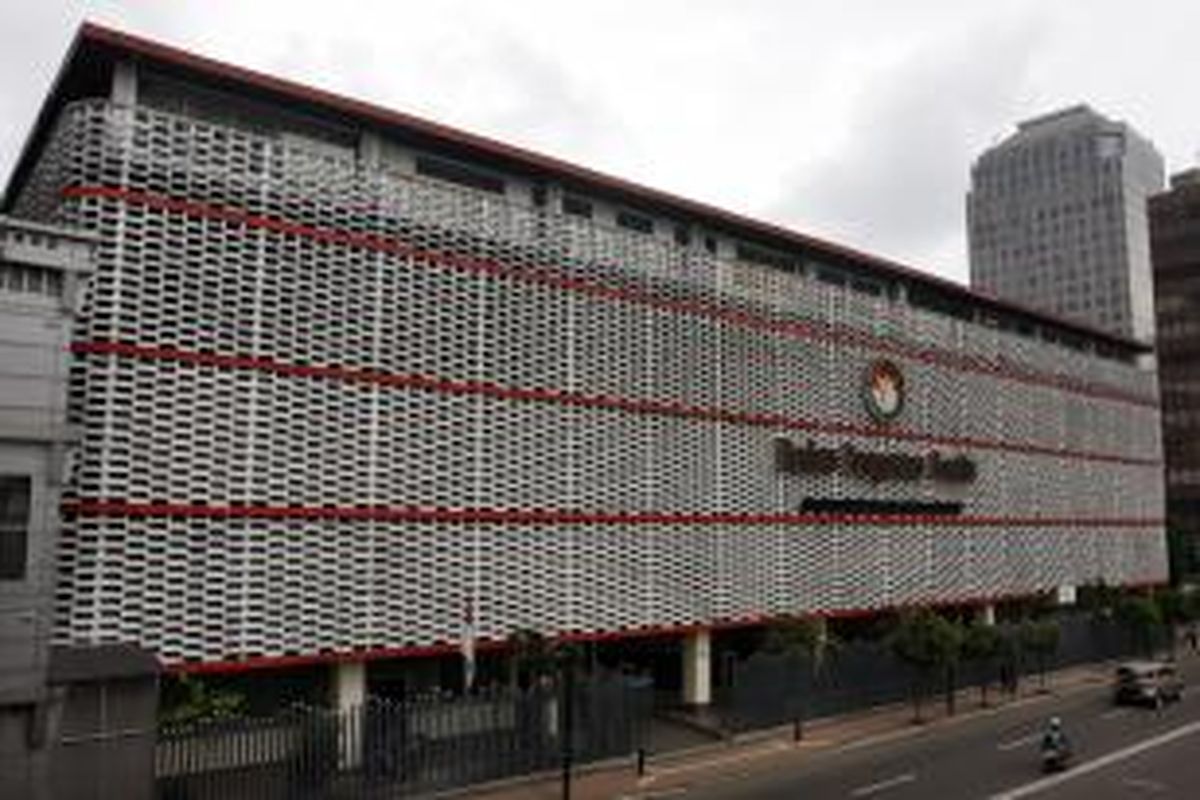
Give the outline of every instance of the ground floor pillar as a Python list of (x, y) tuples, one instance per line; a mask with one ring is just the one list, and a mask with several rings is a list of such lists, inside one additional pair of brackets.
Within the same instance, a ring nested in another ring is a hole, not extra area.
[(367, 695), (366, 662), (345, 662), (332, 664), (329, 685), (329, 704), (338, 714), (338, 759), (340, 767), (357, 767), (361, 763), (363, 724), (363, 710)]
[(366, 699), (366, 662), (346, 662), (333, 664), (330, 682), (330, 706), (339, 711), (345, 711), (360, 706)]
[(976, 619), (984, 625), (994, 626), (996, 623), (996, 609), (994, 603), (986, 603), (978, 608)]
[(683, 645), (683, 702), (688, 705), (697, 706), (706, 706), (712, 702), (711, 632), (707, 629), (702, 629), (687, 635)]

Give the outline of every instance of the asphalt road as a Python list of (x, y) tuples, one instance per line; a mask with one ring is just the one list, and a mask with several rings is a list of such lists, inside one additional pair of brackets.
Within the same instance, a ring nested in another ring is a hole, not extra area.
[[(693, 786), (686, 791), (686, 800), (750, 800), (758, 798), (837, 798), (841, 800), (909, 800), (935, 798), (1088, 798), (1200, 798), (1200, 660), (1184, 661), (1181, 671), (1189, 688), (1183, 700), (1160, 711), (1113, 706), (1108, 687), (1091, 687), (934, 726), (895, 740), (825, 752), (772, 767), (757, 765), (741, 775), (734, 766), (727, 777), (706, 787)], [(1077, 751), (1073, 766), (1061, 774), (1042, 776), (1038, 748), (1045, 721), (1054, 714), (1061, 717)]]

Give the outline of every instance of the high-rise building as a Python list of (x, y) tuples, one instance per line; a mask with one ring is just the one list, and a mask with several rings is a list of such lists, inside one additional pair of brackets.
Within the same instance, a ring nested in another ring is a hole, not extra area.
[(1108, 119), (1084, 104), (1021, 122), (1016, 132), (983, 153), (973, 166), (967, 205), (972, 288), (1127, 336), (1147, 340), (1154, 336), (1153, 301), (1145, 202), (1163, 187), (1164, 162), (1151, 143), (1125, 123)]
[(1175, 549), (1178, 568), (1195, 570), (1200, 554), (1200, 169), (1194, 169), (1173, 177), (1171, 190), (1150, 199), (1149, 213), (1156, 299), (1158, 355), (1163, 413), (1163, 438), (1167, 477), (1167, 512), (1170, 529), (1179, 536)]

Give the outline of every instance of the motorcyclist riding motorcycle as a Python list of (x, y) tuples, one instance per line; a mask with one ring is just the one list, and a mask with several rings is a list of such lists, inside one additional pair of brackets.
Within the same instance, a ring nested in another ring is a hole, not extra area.
[(1072, 753), (1070, 744), (1062, 727), (1061, 720), (1057, 717), (1052, 717), (1042, 738), (1041, 749), (1044, 770), (1049, 771), (1065, 767)]

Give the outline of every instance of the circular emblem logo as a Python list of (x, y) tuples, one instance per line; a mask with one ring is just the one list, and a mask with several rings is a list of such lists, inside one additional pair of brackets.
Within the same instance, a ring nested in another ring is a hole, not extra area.
[(904, 376), (896, 365), (888, 360), (877, 360), (869, 365), (864, 374), (861, 393), (867, 409), (875, 420), (882, 423), (894, 420), (903, 410), (905, 399), (905, 383)]

